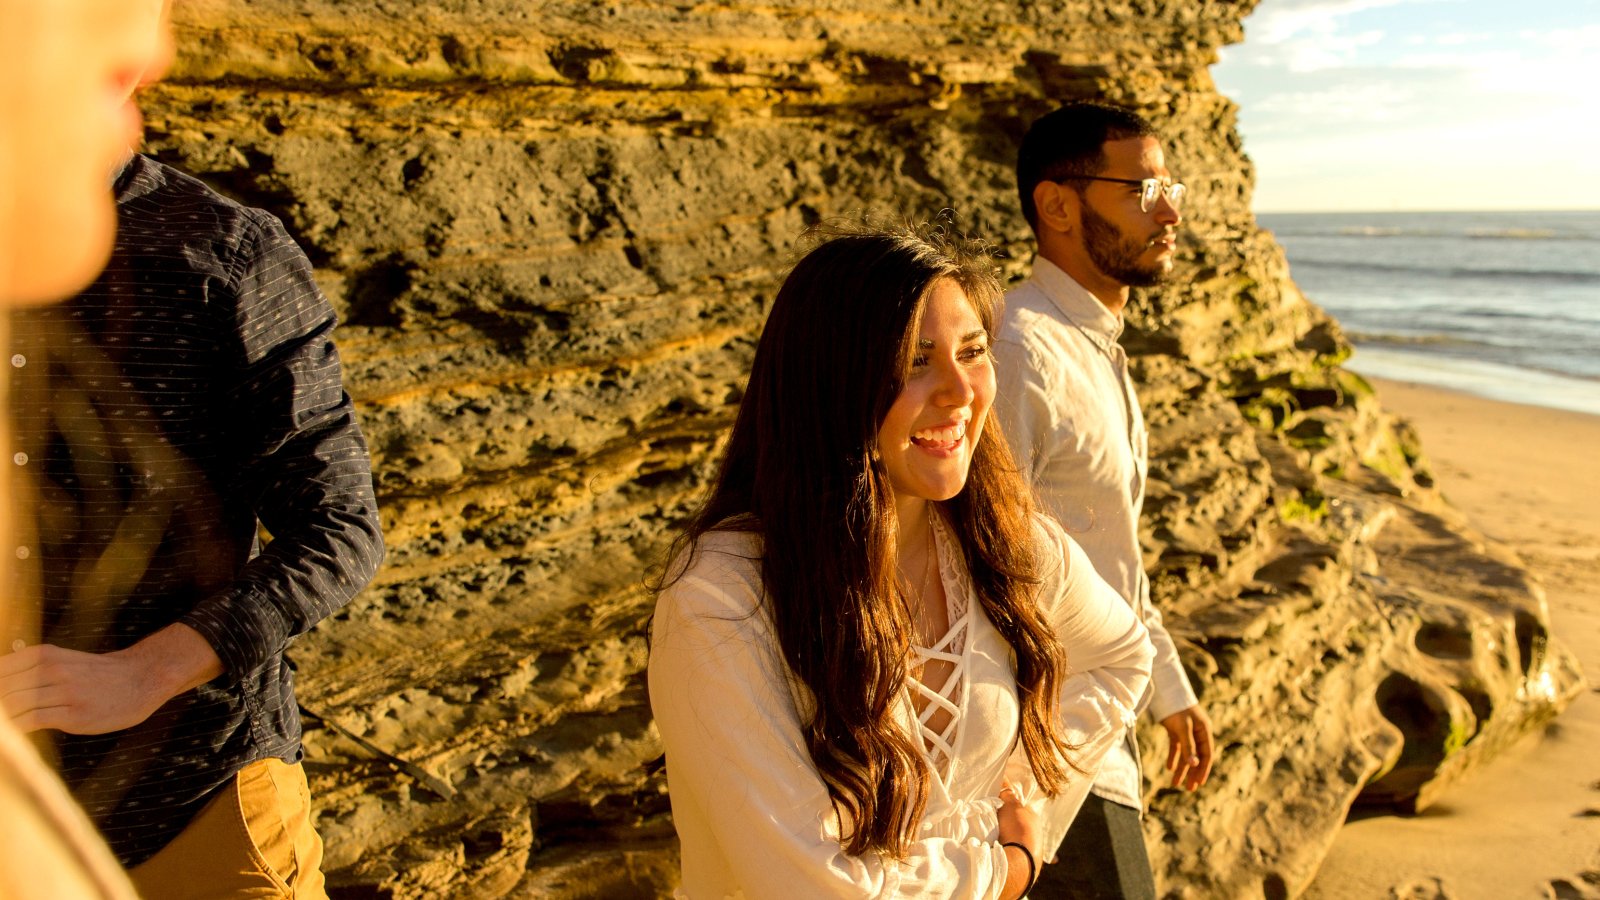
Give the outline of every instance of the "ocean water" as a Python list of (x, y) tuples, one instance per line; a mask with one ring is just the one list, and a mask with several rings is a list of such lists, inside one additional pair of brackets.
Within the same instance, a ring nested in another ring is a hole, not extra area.
[(1294, 280), (1305, 294), (1341, 322), (1357, 349), (1348, 366), (1361, 374), (1438, 385), (1497, 399), (1600, 414), (1600, 211), (1592, 212), (1500, 212), (1260, 214), (1257, 219), (1285, 247)]

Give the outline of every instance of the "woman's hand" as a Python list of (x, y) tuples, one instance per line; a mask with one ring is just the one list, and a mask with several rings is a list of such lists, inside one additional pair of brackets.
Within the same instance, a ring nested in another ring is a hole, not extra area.
[(1031, 858), (1015, 847), (1005, 847), (1009, 868), (1007, 880), (1001, 895), (1004, 900), (1020, 900), (1031, 886), (1030, 875), (1036, 879), (1040, 863), (1038, 841), (1038, 811), (1022, 805), (1013, 789), (1008, 785), (999, 794), (1003, 802), (997, 813), (1000, 842), (1022, 844)]

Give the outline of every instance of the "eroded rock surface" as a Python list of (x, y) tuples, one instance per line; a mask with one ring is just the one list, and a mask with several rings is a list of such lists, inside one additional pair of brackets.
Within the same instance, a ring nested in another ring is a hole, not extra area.
[[(373, 587), (293, 650), (311, 722), (307, 746), (334, 897), (655, 897), (671, 892), (677, 854), (662, 779), (644, 767), (660, 750), (643, 691), (648, 573), (698, 493), (734, 409), (763, 314), (807, 224), (865, 208), (929, 218), (945, 207), (1009, 252), (1008, 273), (1024, 271), (1028, 236), (1012, 196), (1011, 158), (1027, 121), (1069, 98), (1099, 97), (1137, 107), (1167, 130), (1171, 165), (1192, 188), (1176, 284), (1134, 300), (1129, 338), (1152, 430), (1152, 482), (1143, 538), (1158, 597), (1220, 734), (1223, 755), (1210, 785), (1192, 797), (1151, 786), (1150, 842), (1163, 890), (1179, 897), (1289, 896), (1303, 887), (1356, 796), (1418, 807), (1513, 737), (1556, 712), (1578, 683), (1573, 664), (1546, 633), (1541, 596), (1515, 561), (1484, 545), (1430, 491), (1416, 441), (1340, 363), (1348, 349), (1337, 326), (1293, 288), (1281, 250), (1250, 216), (1251, 166), (1207, 68), (1255, 3), (1190, 0), (815, 0), (809, 3), (519, 2), (512, 0), (193, 0), (178, 7), (179, 66), (147, 103), (153, 153), (278, 214), (307, 249), (342, 316), (347, 379), (370, 439), (391, 555)], [(1166, 739), (1145, 733), (1152, 772)]]

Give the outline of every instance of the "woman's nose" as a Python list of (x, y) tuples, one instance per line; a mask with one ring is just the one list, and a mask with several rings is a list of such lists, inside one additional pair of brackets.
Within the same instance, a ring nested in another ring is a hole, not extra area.
[(954, 408), (970, 404), (976, 395), (973, 382), (973, 373), (956, 362), (947, 360), (939, 366), (939, 381), (936, 387), (934, 399), (940, 405)]

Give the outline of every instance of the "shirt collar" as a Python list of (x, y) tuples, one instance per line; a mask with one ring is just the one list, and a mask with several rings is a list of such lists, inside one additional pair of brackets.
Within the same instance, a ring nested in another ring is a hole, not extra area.
[(1109, 352), (1120, 336), (1125, 325), (1122, 317), (1113, 313), (1091, 293), (1058, 266), (1042, 256), (1035, 256), (1030, 281), (1039, 287), (1069, 322), (1078, 328), (1103, 350)]
[(131, 151), (114, 174), (112, 181), (113, 194), (119, 204), (133, 198), (147, 194), (159, 186), (158, 173), (153, 170), (151, 161), (146, 157), (136, 152)]
[(108, 181), (111, 188), (115, 190), (130, 177), (134, 161), (138, 155), (132, 148), (126, 150), (110, 173)]

